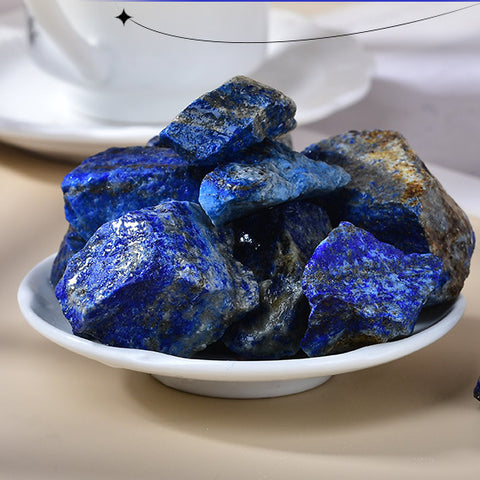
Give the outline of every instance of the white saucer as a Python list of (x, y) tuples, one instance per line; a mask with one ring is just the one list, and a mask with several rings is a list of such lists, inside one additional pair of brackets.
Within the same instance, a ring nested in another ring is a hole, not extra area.
[[(24, 28), (24, 11), (18, 10), (0, 17), (0, 61), (2, 68), (0, 79), (0, 141), (66, 160), (77, 161), (112, 146), (141, 145), (160, 131), (162, 125), (130, 125), (108, 124), (84, 116), (70, 109), (67, 98), (63, 96), (62, 84), (38, 69), (28, 56)], [(354, 39), (347, 38), (283, 44), (269, 44), (267, 61), (251, 77), (281, 90), (294, 99), (298, 108), (296, 117), (299, 125), (318, 120), (361, 99), (369, 90), (372, 71), (372, 59)], [(271, 10), (269, 37), (273, 40), (292, 39), (326, 35), (325, 30), (303, 17), (286, 11)]]
[(262, 361), (209, 360), (182, 358), (150, 351), (105, 346), (73, 335), (69, 324), (63, 315), (48, 279), (54, 254), (40, 263), (27, 274), (18, 289), (18, 301), (22, 312), (29, 324), (43, 336), (69, 350), (107, 365), (152, 374), (164, 384), (180, 390), (202, 395), (229, 398), (257, 398), (281, 396), (304, 391), (321, 385), (333, 375), (368, 368), (395, 360), (421, 349), (441, 338), (460, 320), (465, 308), (465, 299), (461, 295), (453, 305), (440, 307), (422, 313), (412, 336), (392, 342), (364, 347), (346, 353), (314, 358)]

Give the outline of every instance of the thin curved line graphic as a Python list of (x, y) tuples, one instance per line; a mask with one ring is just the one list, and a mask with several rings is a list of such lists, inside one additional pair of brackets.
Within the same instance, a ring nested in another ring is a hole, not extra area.
[(191, 37), (164, 32), (145, 25), (134, 20), (134, 17), (128, 15), (129, 19), (124, 22), (124, 24), (129, 21), (142, 28), (168, 37), (190, 41), (209, 43), (238, 44), (272, 44), (293, 43), (314, 41), (339, 38), (353, 36), (406, 26), (430, 20), (449, 15), (478, 6), (480, 2), (476, 3), (445, 12), (440, 13), (417, 19), (403, 22), (396, 24), (357, 31), (345, 33), (334, 34), (323, 36), (295, 39), (272, 40), (262, 41), (242, 41), (228, 40), (208, 39)]

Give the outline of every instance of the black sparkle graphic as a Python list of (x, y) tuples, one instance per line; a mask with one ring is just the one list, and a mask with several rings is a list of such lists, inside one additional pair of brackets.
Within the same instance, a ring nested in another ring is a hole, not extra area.
[[(445, 16), (454, 14), (471, 8), (480, 6), (480, 1), (472, 4), (447, 11), (399, 23), (362, 30), (355, 31), (344, 33), (332, 34), (323, 36), (302, 38), (286, 39), (278, 39), (262, 41), (236, 40), (209, 39), (203, 38), (198, 38), (174, 34), (158, 30), (133, 20), (131, 22), (140, 27), (155, 33), (172, 38), (198, 42), (213, 43), (236, 44), (271, 44), (294, 43), (315, 41), (353, 36), (406, 26), (435, 19)], [(133, 17), (127, 14), (123, 8), (121, 14), (115, 17), (122, 21), (123, 25)]]
[(122, 22), (124, 26), (125, 24), (128, 20), (132, 18), (132, 16), (128, 15), (124, 9), (123, 9), (121, 14), (115, 17), (116, 18), (118, 18)]

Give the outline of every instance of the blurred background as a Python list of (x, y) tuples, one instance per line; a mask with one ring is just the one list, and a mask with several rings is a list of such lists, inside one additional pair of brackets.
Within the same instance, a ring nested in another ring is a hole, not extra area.
[[(393, 129), (403, 133), (424, 162), (455, 170), (469, 176), (480, 177), (480, 162), (478, 158), (478, 143), (480, 107), (480, 7), (470, 2), (274, 2), (270, 4), (272, 11), (282, 10), (288, 14), (272, 16), (270, 41), (372, 30), (376, 31), (354, 35), (346, 39), (326, 40), (269, 46), (273, 60), (258, 73), (259, 79), (278, 83), (299, 105), (299, 127), (294, 135), (295, 147), (301, 149), (311, 142), (352, 129)], [(117, 132), (105, 128), (93, 128), (84, 121), (70, 127), (78, 129), (80, 148), (77, 161), (84, 155), (83, 146), (91, 140), (93, 153), (106, 146), (120, 143), (121, 138), (130, 144), (155, 132), (159, 128), (141, 129), (137, 126)], [(20, 147), (54, 154), (56, 138), (29, 138), (30, 145), (25, 145), (25, 136), (29, 133), (26, 119), (14, 119), (22, 128), (8, 124), (13, 115), (4, 103), (0, 107), (0, 141), (17, 144), (21, 132)], [(2, 0), (0, 7), (0, 28), (9, 16), (22, 9), (21, 0)], [(25, 94), (25, 101), (38, 97), (33, 83)], [(71, 118), (67, 115), (59, 127), (65, 129)], [(4, 72), (0, 74), (0, 84), (9, 71), (7, 62)], [(473, 7), (445, 15), (446, 13), (469, 6)], [(43, 144), (50, 141), (52, 152)], [(60, 154), (65, 156), (64, 146), (60, 146)], [(49, 121), (47, 108), (42, 115)], [(399, 24), (405, 24), (394, 28), (384, 28)]]

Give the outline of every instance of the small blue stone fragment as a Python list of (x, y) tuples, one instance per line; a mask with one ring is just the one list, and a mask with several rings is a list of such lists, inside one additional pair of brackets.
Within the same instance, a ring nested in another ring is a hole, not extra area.
[(172, 150), (165, 148), (136, 146), (124, 148), (112, 148), (88, 158), (66, 176), (62, 183), (64, 198), (66, 219), (86, 242), (99, 226), (130, 211), (156, 205), (162, 201), (170, 199), (192, 201), (197, 202), (200, 182), (206, 172), (198, 168), (192, 169), (186, 161)]
[(69, 320), (74, 334), (108, 345), (151, 350), (184, 357), (189, 357), (222, 337), (227, 327), (258, 305), (258, 286), (252, 274), (233, 258), (231, 252), (198, 204), (189, 202), (167, 201), (157, 206), (128, 213), (101, 226), (90, 239), (84, 248), (71, 258), (55, 291), (65, 316)]
[(148, 140), (146, 144), (147, 147), (152, 147), (159, 146), (159, 136), (158, 134)]
[(152, 139), (148, 144), (170, 147), (196, 165), (212, 166), (227, 160), (232, 155), (267, 138), (273, 139), (293, 129), (296, 124), (294, 117), (296, 110), (294, 102), (281, 92), (246, 77), (238, 76), (225, 83), (218, 88), (201, 96), (187, 107), (164, 129), (160, 133), (157, 139)]
[(62, 276), (68, 262), (71, 257), (85, 246), (85, 240), (81, 237), (78, 234), (70, 225), (63, 239), (58, 252), (54, 260), (50, 276), (50, 281), (53, 286), (56, 285)]
[(480, 401), (480, 378), (479, 378), (473, 392), (474, 398)]
[(348, 221), (374, 234), (379, 240), (392, 244), (406, 253), (431, 253), (443, 259), (443, 272), (438, 285), (426, 302), (430, 305), (450, 301), (458, 296), (468, 275), (475, 242), (474, 233), (467, 216), (447, 193), (421, 160), (415, 153), (401, 134), (387, 130), (351, 131), (308, 146), (303, 153), (311, 158), (343, 167), (353, 179), (345, 188), (333, 193), (324, 204), (335, 226), (339, 221)]
[(331, 229), (329, 218), (322, 208), (312, 203), (298, 201), (271, 208), (231, 223), (235, 238), (234, 251), (235, 257), (253, 271), (260, 288), (260, 306), (231, 326), (224, 335), (223, 342), (232, 351), (244, 359), (277, 359), (294, 356), (300, 349), (300, 341), (306, 330), (309, 311), (308, 302), (303, 294), (301, 280), (305, 264), (317, 246), (326, 236)]
[(412, 333), (421, 309), (430, 293), (436, 286), (442, 270), (442, 260), (431, 254), (406, 254), (391, 245), (379, 241), (371, 234), (347, 222), (342, 222), (338, 227), (333, 229), (324, 241), (320, 243), (305, 268), (303, 279), (303, 288), (312, 308), (308, 328), (301, 342), (302, 349), (308, 356), (319, 356), (344, 352), (366, 345), (385, 342), (407, 336)]
[(344, 186), (350, 181), (350, 177), (341, 167), (329, 165), (323, 162), (312, 160), (281, 143), (268, 140), (240, 154), (237, 161), (219, 166), (205, 176), (200, 187), (199, 202), (214, 224), (219, 225), (254, 212), (259, 209), (280, 204), (288, 201), (324, 195)]

